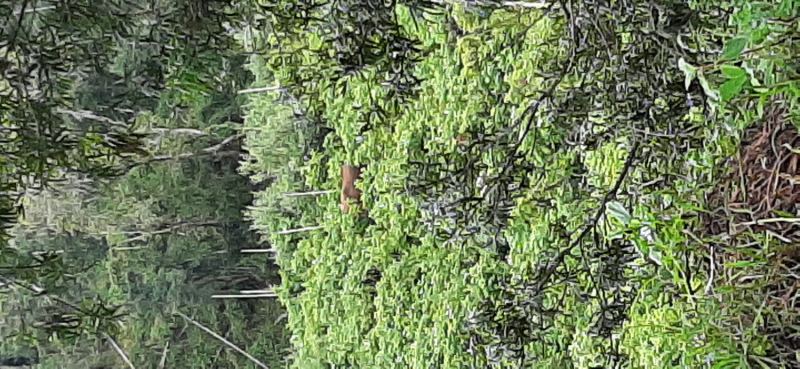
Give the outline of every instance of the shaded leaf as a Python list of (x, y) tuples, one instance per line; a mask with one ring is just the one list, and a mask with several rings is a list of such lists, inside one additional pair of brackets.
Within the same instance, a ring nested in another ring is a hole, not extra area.
[(702, 73), (698, 74), (698, 79), (705, 93), (710, 99), (715, 100), (719, 100), (719, 96), (717, 92), (717, 91), (712, 88), (711, 87), (708, 82), (704, 75)]
[(631, 214), (626, 210), (622, 204), (616, 201), (610, 201), (606, 206), (609, 214), (614, 218), (626, 225), (629, 224), (632, 218)]

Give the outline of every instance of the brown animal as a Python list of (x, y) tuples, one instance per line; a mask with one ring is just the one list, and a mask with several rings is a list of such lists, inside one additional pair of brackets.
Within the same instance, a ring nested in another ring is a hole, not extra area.
[(343, 165), (341, 170), (342, 176), (342, 190), (340, 200), (340, 208), (345, 212), (349, 212), (350, 208), (348, 200), (354, 200), (358, 208), (362, 210), (359, 216), (366, 216), (368, 212), (362, 207), (361, 198), (362, 191), (355, 187), (355, 181), (361, 178), (361, 168), (348, 165)]

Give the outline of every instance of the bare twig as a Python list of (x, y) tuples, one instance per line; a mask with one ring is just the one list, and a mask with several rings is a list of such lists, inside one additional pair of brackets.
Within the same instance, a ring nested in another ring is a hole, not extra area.
[(57, 109), (56, 112), (58, 113), (72, 116), (75, 119), (81, 121), (85, 119), (93, 120), (99, 122), (109, 123), (109, 124), (127, 128), (128, 124), (124, 122), (117, 121), (110, 118), (105, 117), (98, 115), (91, 111), (85, 110), (80, 110), (76, 111), (65, 109)]
[(169, 347), (169, 341), (168, 341), (165, 346), (162, 352), (162, 354), (158, 367), (158, 369), (165, 369), (167, 356), (168, 351)]
[(24, 9), (24, 12), (20, 10), (17, 10), (13, 12), (14, 17), (24, 13), (25, 14), (42, 12), (43, 11), (56, 9), (56, 6), (42, 6), (44, 7)]
[(149, 131), (160, 133), (162, 134), (179, 135), (183, 134), (195, 136), (205, 136), (209, 134), (204, 131), (196, 129), (186, 128), (154, 128)]
[(263, 92), (274, 91), (283, 90), (283, 87), (279, 86), (267, 86), (269, 87), (251, 88), (238, 91), (238, 94), (257, 93)]
[[(578, 53), (574, 46), (569, 52), (568, 62), (563, 63), (563, 68), (555, 78), (547, 90), (544, 91), (539, 98), (529, 104), (518, 118), (516, 122), (513, 123), (500, 134), (498, 138), (509, 134), (518, 127), (526, 120), (525, 127), (521, 130), (517, 140), (515, 152), (518, 152), (521, 147), (523, 142), (531, 130), (533, 122), (539, 109), (544, 101), (552, 97), (556, 89), (561, 83), (567, 75), (571, 72)], [(570, 21), (570, 31), (574, 40), (577, 37), (575, 29), (573, 16), (569, 13), (569, 7), (561, 5), (563, 10)]]
[(274, 293), (266, 293), (264, 294), (251, 294), (229, 295), (212, 295), (211, 298), (214, 299), (239, 299), (262, 298), (274, 298), (279, 296)]
[(43, 294), (47, 297), (72, 309), (79, 312), (83, 310), (79, 306), (62, 299), (56, 296), (48, 294), (44, 288), (34, 285), (35, 284), (28, 285), (8, 277), (0, 275), (0, 279), (4, 280), (7, 285), (14, 285), (30, 291), (38, 295)]
[(319, 191), (300, 192), (296, 193), (284, 193), (283, 196), (286, 197), (297, 197), (310, 196), (325, 195), (333, 193), (335, 191), (327, 190), (323, 190)]
[(208, 328), (199, 323), (180, 312), (176, 312), (176, 314), (204, 331), (225, 344), (229, 347), (240, 353), (258, 366), (265, 369), (269, 369), (269, 367), (248, 353), (229, 341), (214, 332)]
[(551, 7), (553, 3), (543, 2), (535, 2), (513, 1), (505, 1), (501, 3), (503, 6), (512, 7), (532, 8), (539, 9), (545, 9)]
[(737, 225), (739, 226), (746, 226), (761, 225), (769, 223), (800, 223), (800, 218), (787, 218), (783, 217), (779, 218), (759, 219), (754, 221), (748, 222), (744, 222)]
[(245, 294), (261, 294), (274, 293), (272, 289), (270, 288), (271, 289), (252, 290), (241, 290), (240, 293)]
[(546, 282), (567, 255), (583, 240), (590, 230), (595, 228), (605, 212), (607, 203), (616, 197), (617, 192), (618, 192), (632, 165), (639, 147), (639, 141), (636, 141), (633, 146), (619, 176), (614, 185), (606, 194), (603, 198), (594, 216), (590, 222), (586, 224), (580, 234), (571, 242), (569, 246), (562, 249), (543, 272), (541, 277), (536, 279), (541, 282), (540, 288)]
[(242, 253), (272, 253), (277, 252), (277, 250), (273, 248), (268, 248), (270, 249), (243, 249), (239, 251)]
[(114, 349), (119, 355), (123, 361), (127, 364), (129, 368), (134, 369), (136, 369), (132, 362), (131, 361), (128, 356), (117, 343), (112, 337), (105, 333), (102, 333), (105, 337), (111, 344)]
[(709, 262), (710, 268), (709, 273), (708, 280), (705, 287), (705, 295), (710, 295), (713, 289), (713, 284), (716, 274), (716, 270), (715, 249), (712, 245), (710, 248)]
[(281, 235), (297, 233), (316, 230), (324, 228), (323, 226), (310, 226), (312, 227), (307, 227), (287, 230), (275, 232), (275, 234)]
[(236, 134), (230, 136), (226, 138), (218, 144), (216, 145), (202, 150), (202, 152), (207, 153), (215, 153), (221, 149), (223, 147), (232, 141), (241, 138), (245, 137), (245, 135), (243, 134)]

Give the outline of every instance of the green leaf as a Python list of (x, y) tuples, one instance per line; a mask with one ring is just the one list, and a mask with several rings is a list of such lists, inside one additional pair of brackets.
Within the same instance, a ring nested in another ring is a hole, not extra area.
[(778, 215), (779, 216), (787, 218), (794, 218), (795, 216), (796, 215), (787, 212), (773, 209), (772, 211)]
[(774, 73), (775, 67), (775, 63), (776, 62), (764, 59), (759, 66), (759, 68), (764, 74), (764, 84), (767, 86), (771, 86), (776, 82)]
[(659, 250), (655, 250), (654, 248), (650, 248), (648, 256), (648, 258), (660, 266), (662, 265), (662, 259), (663, 255), (662, 254)]
[(767, 36), (769, 35), (771, 31), (768, 27), (764, 26), (764, 27), (758, 29), (753, 32), (752, 32), (750, 40), (751, 44), (756, 45), (757, 45), (765, 41)]
[(678, 66), (681, 71), (685, 74), (685, 87), (688, 92), (690, 86), (696, 75), (696, 71), (697, 71), (695, 67), (685, 62), (684, 58), (681, 57), (678, 62)]
[(746, 71), (742, 68), (736, 66), (730, 65), (723, 65), (719, 67), (721, 68), (720, 69), (723, 74), (724, 75), (729, 78), (737, 78), (745, 75)]
[(729, 100), (741, 91), (743, 85), (746, 80), (746, 75), (742, 75), (736, 78), (732, 78), (725, 82), (720, 88), (720, 96), (723, 101), (727, 101)]
[(622, 204), (616, 201), (612, 201), (607, 203), (606, 207), (610, 215), (622, 223), (626, 225), (631, 221), (632, 217), (628, 211), (624, 207)]
[(650, 243), (660, 243), (659, 239), (657, 235), (649, 226), (645, 225), (640, 228), (639, 232), (639, 236), (646, 241)]
[(734, 14), (733, 18), (736, 22), (736, 23), (740, 28), (749, 27), (752, 21), (753, 12), (751, 7), (745, 6)]
[(754, 267), (758, 265), (757, 263), (751, 261), (747, 261), (741, 260), (743, 261), (738, 261), (726, 263), (723, 263), (724, 266), (728, 268), (739, 268)]
[(739, 57), (745, 48), (748, 42), (747, 38), (737, 37), (738, 38), (731, 39), (726, 45), (723, 52), (723, 58), (728, 59), (735, 59)]
[(706, 79), (702, 73), (698, 73), (698, 79), (700, 83), (703, 88), (705, 93), (710, 99), (715, 100), (719, 100), (719, 96), (717, 92), (717, 91), (712, 88), (711, 87)]
[(753, 87), (760, 87), (761, 85), (760, 81), (756, 78), (755, 71), (750, 65), (743, 61), (742, 66), (742, 67), (750, 78), (750, 82)]

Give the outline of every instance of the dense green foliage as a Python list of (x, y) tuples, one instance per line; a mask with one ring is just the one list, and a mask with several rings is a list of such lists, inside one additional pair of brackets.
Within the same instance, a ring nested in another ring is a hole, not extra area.
[[(284, 89), (251, 97), (247, 145), (256, 160), (250, 172), (275, 174), (279, 182), (261, 193), (251, 214), (257, 227), (270, 236), (283, 276), (281, 299), (287, 306), (295, 350), (293, 367), (615, 367), (746, 367), (752, 365), (791, 367), (791, 333), (760, 334), (798, 320), (776, 308), (753, 305), (765, 291), (758, 286), (723, 287), (744, 275), (760, 275), (772, 262), (765, 257), (782, 245), (768, 240), (752, 262), (725, 264), (710, 249), (726, 254), (718, 236), (709, 236), (702, 220), (706, 196), (726, 173), (722, 164), (735, 154), (744, 131), (774, 99), (790, 110), (797, 100), (790, 64), (798, 8), (792, 1), (745, 5), (675, 1), (554, 3), (542, 10), (494, 3), (443, 6), (422, 16), (408, 4), (397, 4), (392, 18), (399, 34), (418, 50), (404, 73), (421, 81), (408, 96), (397, 97), (398, 81), (383, 69), (393, 58), (381, 53), (354, 74), (340, 75), (356, 62), (325, 57), (347, 48), (330, 38), (324, 21), (338, 11), (311, 7), (309, 21), (289, 38), (274, 38), (269, 31), (252, 37), (265, 51), (280, 48), (271, 59), (253, 58), (256, 86), (279, 85)], [(338, 169), (344, 162), (366, 166), (360, 186), (374, 224), (364, 228), (353, 216), (341, 214), (332, 195), (312, 200), (280, 197), (281, 192), (338, 188)], [(279, 145), (295, 155), (285, 167), (275, 161), (273, 128), (289, 133), (293, 123), (273, 111), (305, 111), (305, 118), (330, 129), (323, 146), (302, 157), (294, 136)], [(316, 225), (322, 230), (284, 236), (275, 232)], [(774, 320), (752, 324), (769, 311)], [(288, 94), (296, 105), (279, 104)]]
[[(0, 117), (2, 124), (0, 226), (0, 364), (48, 368), (167, 367), (219, 368), (268, 367), (461, 368), (594, 368), (797, 367), (799, 317), (793, 304), (800, 267), (794, 188), (800, 155), (797, 130), (798, 76), (796, 57), (800, 4), (795, 0), (700, 0), (500, 2), (402, 1), (196, 1), (24, 2), (0, 0)], [(340, 212), (338, 191), (342, 164), (362, 166), (361, 188), (368, 219)], [(278, 297), (215, 299), (215, 294), (271, 293), (273, 285)], [(322, 196), (296, 196), (313, 190), (332, 190)], [(240, 250), (258, 248), (268, 253), (244, 256)]]
[[(133, 154), (144, 154), (141, 132), (135, 132), (134, 120), (141, 113), (154, 110), (161, 91), (180, 91), (184, 99), (216, 89), (219, 85), (217, 72), (237, 50), (232, 36), (226, 32), (225, 22), (240, 20), (225, 3), (185, 1), (162, 3), (111, 1), (102, 3), (87, 1), (48, 3), (4, 1), (0, 5), (1, 22), (0, 45), (3, 55), (0, 88), (0, 105), (2, 109), (4, 173), (2, 177), (3, 191), (9, 194), (19, 193), (20, 178), (30, 178), (43, 185), (66, 170), (104, 177), (124, 174), (125, 166), (118, 163)], [(2, 204), (4, 230), (17, 218), (12, 196), (7, 196), (8, 202)]]
[(0, 87), (3, 127), (3, 229), (12, 229), (15, 237), (0, 244), (0, 279), (2, 313), (0, 329), (0, 364), (37, 363), (43, 368), (87, 368), (122, 367), (124, 354), (136, 367), (243, 367), (253, 363), (176, 314), (183, 313), (274, 367), (282, 365), (289, 334), (278, 320), (284, 311), (275, 299), (211, 300), (213, 294), (266, 288), (279, 282), (275, 266), (264, 256), (243, 256), (239, 250), (257, 247), (258, 240), (243, 218), (244, 208), (252, 202), (253, 184), (238, 172), (243, 152), (239, 133), (244, 97), (236, 93), (252, 82), (251, 74), (243, 68), (247, 58), (230, 31), (247, 21), (249, 8), (221, 2), (2, 2), (0, 44), (4, 62)]

